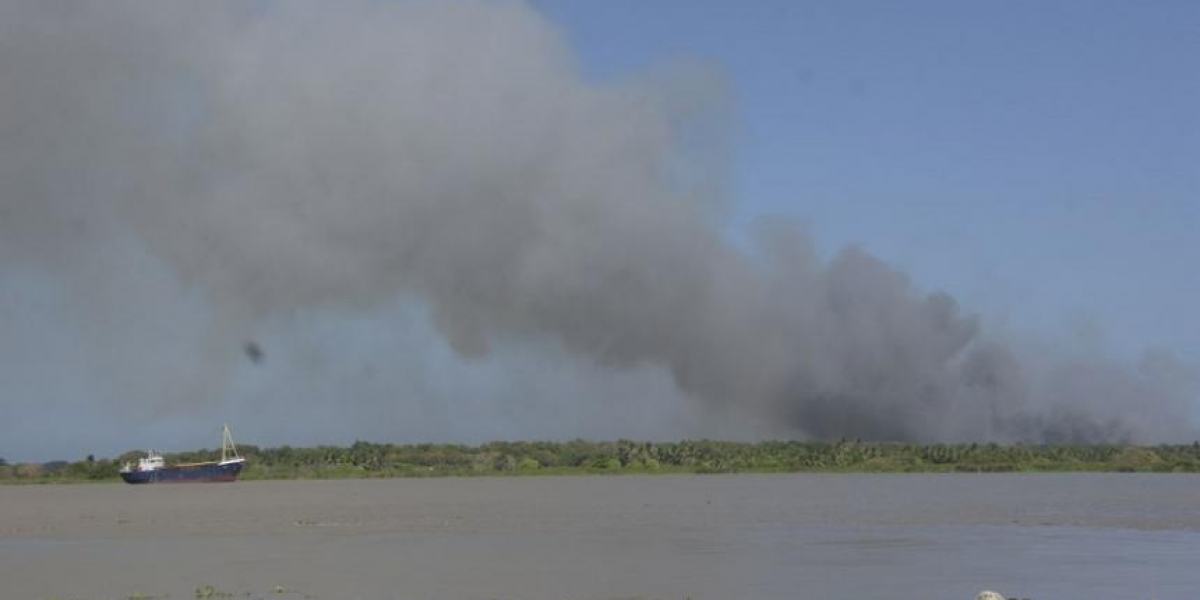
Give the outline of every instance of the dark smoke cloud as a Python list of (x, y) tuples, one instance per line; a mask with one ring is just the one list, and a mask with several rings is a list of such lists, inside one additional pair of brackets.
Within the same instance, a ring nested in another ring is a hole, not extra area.
[[(765, 219), (752, 234), (752, 251), (732, 244), (723, 233), (722, 138), (728, 128), (729, 95), (720, 78), (700, 68), (669, 68), (636, 81), (601, 85), (584, 82), (560, 33), (525, 5), (511, 2), (137, 3), (6, 2), (0, 10), (0, 270), (11, 279), (31, 273), (65, 282), (78, 302), (68, 327), (90, 348), (85, 368), (106, 372), (118, 391), (110, 401), (161, 412), (227, 394), (248, 336), (309, 310), (370, 315), (406, 297), (429, 307), (438, 332), (461, 357), (483, 357), (514, 344), (546, 343), (601, 370), (663, 369), (701, 412), (745, 424), (743, 432), (880, 439), (1151, 440), (1183, 438), (1196, 380), (1164, 353), (1154, 354), (1137, 370), (1101, 358), (1068, 360), (1026, 356), (985, 334), (948, 294), (919, 292), (905, 275), (856, 247), (824, 260), (802, 231), (781, 219)], [(187, 355), (185, 366), (146, 368), (145, 354)], [(130, 314), (130, 304), (165, 313), (154, 320)]]

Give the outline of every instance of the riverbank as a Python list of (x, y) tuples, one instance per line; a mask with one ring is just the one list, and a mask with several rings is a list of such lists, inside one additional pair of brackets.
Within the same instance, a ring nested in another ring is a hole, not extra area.
[[(320, 446), (311, 448), (240, 446), (247, 463), (242, 480), (338, 479), (424, 477), (751, 473), (903, 473), (1098, 472), (1200, 472), (1200, 444), (1144, 446), (1106, 445), (900, 444), (896, 443), (784, 441), (749, 443), (716, 441), (646, 442), (630, 441), (600, 442), (577, 440), (565, 442), (495, 442), (474, 446), (447, 444), (396, 445), (359, 442), (349, 446)], [(0, 483), (62, 483), (117, 480), (120, 464), (137, 458), (139, 452), (128, 452), (116, 458), (14, 464), (0, 463)], [(219, 449), (167, 454), (168, 463), (218, 460)]]
[(1113, 472), (1200, 472), (1200, 446), (1004, 446), (992, 444), (927, 445), (845, 442), (780, 442), (746, 443), (706, 441), (663, 443), (621, 441), (596, 443), (577, 441), (562, 443), (494, 443), (475, 447), (453, 446), (396, 446), (388, 444), (357, 444), (339, 454), (340, 449), (297, 449), (256, 451), (259, 462), (252, 462), (245, 475), (247, 479), (272, 479), (473, 476), (537, 476), (646, 474), (897, 473)]

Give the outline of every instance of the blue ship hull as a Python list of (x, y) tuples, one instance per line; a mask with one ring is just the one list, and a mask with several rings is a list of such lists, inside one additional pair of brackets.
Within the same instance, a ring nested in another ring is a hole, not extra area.
[(244, 463), (239, 461), (222, 464), (218, 463), (210, 463), (195, 465), (165, 467), (152, 470), (121, 472), (122, 479), (128, 484), (161, 483), (223, 482), (234, 482), (243, 469)]

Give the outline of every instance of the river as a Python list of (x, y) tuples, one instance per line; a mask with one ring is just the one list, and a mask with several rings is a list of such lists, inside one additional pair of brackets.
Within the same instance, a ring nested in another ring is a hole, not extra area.
[(1135, 474), (867, 475), (792, 475), (620, 476), (244, 482), (229, 484), (127, 486), (123, 484), (0, 486), (0, 598), (109, 600), (137, 594), (189, 598), (209, 592), (296, 599), (531, 600), (655, 599), (670, 600), (968, 600), (984, 588), (1031, 600), (1178, 600), (1200, 598), (1200, 476)]

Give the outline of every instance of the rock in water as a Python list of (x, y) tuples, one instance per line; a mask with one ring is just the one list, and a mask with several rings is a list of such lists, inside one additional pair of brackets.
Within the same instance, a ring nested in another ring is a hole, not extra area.
[(986, 591), (982, 591), (977, 595), (975, 600), (1006, 600), (1006, 597), (1001, 594), (997, 592), (984, 590)]

